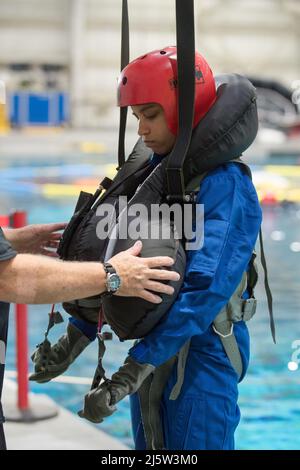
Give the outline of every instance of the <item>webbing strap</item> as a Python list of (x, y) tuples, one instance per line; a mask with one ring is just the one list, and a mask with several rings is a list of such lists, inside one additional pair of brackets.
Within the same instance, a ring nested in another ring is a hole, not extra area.
[(155, 450), (164, 449), (164, 440), (160, 409), (160, 405), (164, 389), (171, 374), (171, 372), (175, 362), (175, 358), (171, 358), (171, 359), (161, 366), (156, 369), (154, 373), (153, 378), (150, 389), (149, 396), (149, 419), (152, 436), (151, 448)]
[(81, 308), (91, 308), (89, 309), (96, 308), (100, 308), (102, 304), (101, 298), (99, 295), (98, 297), (81, 299), (77, 299), (72, 301), (70, 301), (67, 303), (75, 305)]
[(176, 26), (177, 48), (178, 84), (178, 124), (179, 122), (178, 136), (174, 147), (169, 157), (166, 170), (167, 172), (168, 194), (176, 198), (176, 196), (183, 197), (185, 193), (183, 173), (182, 167), (185, 159), (190, 142), (193, 128), (195, 85), (195, 44), (194, 21), (194, 0), (176, 0)]
[(146, 444), (148, 450), (158, 450), (164, 448), (164, 439), (160, 411), (160, 405), (164, 389), (169, 378), (177, 356), (175, 356), (154, 370), (154, 373), (147, 377), (142, 384), (138, 391), (139, 400), (145, 438)]
[[(129, 58), (130, 54), (129, 49), (129, 27), (128, 8), (128, 4), (127, 0), (122, 0), (122, 20), (121, 43), (121, 72), (129, 62)], [(125, 136), (127, 116), (127, 107), (121, 107), (120, 110), (119, 138), (118, 145), (118, 170), (124, 164), (125, 160)]]
[(273, 340), (276, 345), (275, 320), (274, 322), (273, 308), (273, 302), (272, 295), (269, 284), (268, 279), (268, 273), (265, 256), (262, 235), (262, 231), (260, 228), (259, 236), (260, 244), (260, 248), (261, 262), (264, 272), (264, 284), (267, 297), (270, 321), (270, 326)]
[(188, 355), (190, 346), (190, 341), (192, 340), (188, 340), (180, 350), (178, 354), (177, 367), (177, 381), (172, 390), (169, 399), (172, 400), (176, 400), (178, 397), (180, 393), (183, 384), (184, 378), (185, 368)]
[(102, 361), (105, 353), (106, 349), (103, 337), (100, 333), (97, 333), (98, 345), (98, 362), (97, 367), (95, 371), (91, 387), (91, 391), (97, 388), (100, 384), (103, 379), (106, 380), (105, 374), (105, 370), (103, 367)]
[[(237, 341), (233, 331), (233, 322), (236, 315), (236, 321), (242, 320), (241, 311), (242, 303), (241, 305), (240, 300), (247, 284), (247, 275), (244, 271), (241, 281), (227, 304), (222, 309), (216, 317), (213, 323), (213, 329), (217, 335), (218, 334), (223, 346), (232, 366), (235, 370), (239, 378), (242, 376), (243, 368), (242, 360)], [(232, 312), (228, 309), (232, 303)]]
[(221, 323), (218, 323), (218, 328), (217, 332), (214, 326), (214, 331), (218, 334), (223, 346), (232, 366), (236, 372), (239, 379), (241, 378), (243, 370), (242, 360), (238, 344), (235, 336), (233, 332), (233, 323), (229, 321), (225, 321)]
[(152, 450), (152, 434), (149, 417), (149, 393), (153, 377), (151, 373), (143, 382), (137, 393), (138, 394), (140, 409), (143, 428), (146, 445), (146, 450)]
[(177, 359), (177, 380), (170, 394), (169, 400), (176, 400), (180, 393), (183, 384), (186, 362), (190, 345), (189, 339), (180, 350), (178, 355), (171, 357), (167, 362), (156, 368), (152, 375), (148, 376), (138, 391), (141, 413), (146, 444), (148, 449), (156, 450), (164, 448), (164, 439), (160, 411), (160, 404), (165, 387), (171, 375), (172, 370)]

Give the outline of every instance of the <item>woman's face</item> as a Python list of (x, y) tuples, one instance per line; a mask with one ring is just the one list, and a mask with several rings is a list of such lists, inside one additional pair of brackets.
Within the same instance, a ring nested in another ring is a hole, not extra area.
[(176, 136), (172, 134), (167, 125), (167, 124), (163, 108), (159, 104), (151, 103), (148, 104), (132, 106), (133, 115), (139, 120), (138, 131), (138, 135), (141, 136), (146, 146), (150, 148), (154, 152), (160, 155), (166, 155), (171, 151), (175, 143)]

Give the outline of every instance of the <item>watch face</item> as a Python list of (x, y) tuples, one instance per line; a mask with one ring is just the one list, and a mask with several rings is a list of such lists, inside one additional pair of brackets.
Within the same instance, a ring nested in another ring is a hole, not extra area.
[(109, 291), (113, 292), (117, 291), (120, 286), (120, 279), (118, 275), (116, 274), (110, 274), (108, 278), (108, 287)]

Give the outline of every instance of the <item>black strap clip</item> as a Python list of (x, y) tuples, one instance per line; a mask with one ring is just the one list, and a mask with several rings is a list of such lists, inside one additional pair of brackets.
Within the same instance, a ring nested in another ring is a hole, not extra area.
[(197, 199), (197, 193), (195, 192), (192, 192), (185, 194), (167, 195), (166, 197), (166, 201), (168, 204), (181, 203), (179, 204), (191, 203), (195, 203)]

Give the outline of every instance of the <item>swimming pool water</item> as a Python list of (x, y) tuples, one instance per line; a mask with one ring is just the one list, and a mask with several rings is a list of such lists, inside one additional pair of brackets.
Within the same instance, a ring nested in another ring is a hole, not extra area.
[[(239, 403), (242, 415), (241, 422), (236, 434), (236, 448), (241, 449), (300, 449), (300, 370), (290, 371), (287, 366), (297, 352), (291, 347), (294, 340), (300, 339), (300, 293), (299, 289), (300, 269), (300, 252), (297, 248), (300, 238), (300, 209), (296, 206), (265, 208), (263, 228), (266, 254), (269, 268), (269, 278), (274, 300), (274, 309), (277, 328), (277, 345), (272, 343), (265, 295), (262, 280), (255, 292), (259, 302), (258, 311), (249, 325), (251, 336), (251, 361), (247, 376), (240, 385), (240, 394)], [(14, 191), (13, 184), (19, 184), (12, 179), (11, 191), (2, 188), (0, 175), (0, 213), (4, 213), (13, 208), (28, 210), (29, 223), (34, 223), (67, 221), (71, 216), (76, 200), (70, 197), (49, 199), (26, 190)], [(31, 384), (31, 390), (38, 393), (46, 393), (70, 410), (76, 412), (81, 409), (84, 395), (88, 390), (88, 386), (53, 383), (43, 385)], [(119, 438), (129, 446), (133, 445), (130, 428), (129, 405), (128, 399), (118, 405), (118, 411), (99, 426), (105, 431)], [(30, 352), (42, 339), (47, 323), (47, 314), (50, 306), (29, 306), (29, 330)], [(72, 366), (67, 374), (74, 376), (92, 377), (97, 363), (97, 347), (96, 342), (88, 347)], [(130, 346), (128, 342), (120, 342), (115, 339), (107, 345), (105, 365), (109, 376), (123, 361)], [(15, 369), (14, 334), (14, 315), (11, 313), (7, 366), (8, 370)], [(53, 342), (66, 329), (66, 322), (52, 330), (50, 337)], [(260, 266), (261, 280), (263, 274)]]

